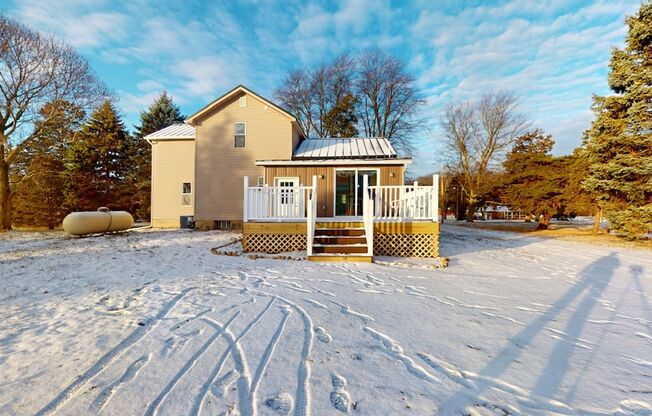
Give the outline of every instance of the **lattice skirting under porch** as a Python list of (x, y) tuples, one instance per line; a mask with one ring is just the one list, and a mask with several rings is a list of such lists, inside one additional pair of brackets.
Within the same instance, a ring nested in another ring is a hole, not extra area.
[(303, 250), (306, 250), (306, 244), (307, 238), (305, 234), (245, 234), (242, 241), (243, 251), (248, 252), (271, 253), (275, 254), (278, 253), (291, 252)]
[(374, 255), (380, 256), (409, 257), (438, 257), (439, 253), (438, 238), (438, 234), (374, 234)]

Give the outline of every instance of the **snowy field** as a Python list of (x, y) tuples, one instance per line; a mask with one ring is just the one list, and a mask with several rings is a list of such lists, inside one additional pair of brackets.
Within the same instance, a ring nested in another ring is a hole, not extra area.
[(355, 415), (648, 415), (652, 409), (652, 253), (444, 225), (441, 253), (451, 259), (447, 270), (408, 269), (374, 264), (328, 264), (212, 255), (209, 249), (229, 241), (235, 234), (215, 232), (133, 232), (122, 235), (76, 239), (57, 234), (11, 233), (0, 238), (0, 415), (60, 414), (155, 415), (337, 415), (347, 413)]

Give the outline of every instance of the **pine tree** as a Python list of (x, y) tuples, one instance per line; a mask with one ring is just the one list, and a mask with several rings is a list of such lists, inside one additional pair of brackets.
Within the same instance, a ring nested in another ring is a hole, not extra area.
[(356, 127), (358, 120), (355, 111), (355, 107), (357, 100), (353, 94), (346, 94), (325, 114), (323, 122), (323, 127), (326, 132), (328, 137), (355, 137), (359, 133)]
[(26, 174), (16, 186), (16, 193), (14, 199), (14, 223), (20, 227), (46, 227), (51, 230), (60, 225), (67, 212), (64, 209), (65, 196), (63, 192), (65, 180), (65, 166), (61, 159), (49, 154), (41, 154), (31, 158)]
[(652, 5), (649, 1), (642, 4), (637, 14), (626, 19), (628, 30), (625, 49), (613, 49), (610, 63), (609, 86), (615, 94), (607, 96), (594, 96), (593, 110), (596, 116), (591, 128), (585, 134), (584, 147), (591, 163), (589, 176), (585, 182), (585, 187), (596, 195), (599, 203), (604, 209), (612, 228), (620, 232), (629, 239), (652, 232), (652, 114), (649, 109), (652, 101)]
[(68, 181), (67, 186), (67, 204), (69, 208), (79, 210), (94, 210), (101, 206), (105, 206), (111, 209), (127, 209), (131, 206), (132, 190), (127, 180), (130, 162), (129, 157), (129, 150), (130, 138), (120, 117), (113, 106), (109, 101), (105, 101), (92, 114), (89, 120), (85, 122), (68, 151), (67, 164)]
[(140, 113), (141, 125), (135, 127), (135, 132), (130, 149), (131, 168), (128, 181), (132, 184), (134, 190), (131, 209), (137, 219), (148, 220), (150, 215), (151, 191), (151, 146), (142, 138), (149, 134), (174, 124), (183, 122), (185, 118), (181, 113), (179, 108), (164, 90), (148, 108)]
[(27, 144), (17, 156), (12, 166), (12, 181), (14, 188), (12, 204), (14, 209), (13, 216), (15, 225), (23, 227), (47, 227), (51, 229), (59, 226), (66, 213), (63, 207), (65, 200), (64, 192), (65, 184), (65, 167), (64, 163), (67, 149), (84, 118), (84, 112), (80, 107), (63, 100), (59, 100), (46, 104), (39, 113), (39, 118), (35, 123), (38, 137)]
[(505, 169), (503, 184), (500, 195), (501, 200), (513, 209), (518, 209), (539, 216), (539, 229), (546, 229), (551, 218), (561, 205), (559, 197), (563, 191), (557, 164), (554, 157), (550, 153), (554, 144), (552, 136), (544, 134), (540, 129), (518, 137), (511, 151), (503, 164)]

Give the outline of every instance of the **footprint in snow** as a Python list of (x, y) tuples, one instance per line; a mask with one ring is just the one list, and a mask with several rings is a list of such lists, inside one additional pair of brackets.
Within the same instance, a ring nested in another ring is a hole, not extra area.
[(213, 384), (211, 389), (214, 395), (219, 398), (226, 396), (226, 391), (229, 387), (232, 384), (239, 378), (240, 374), (235, 370), (231, 370), (219, 379)]
[(331, 377), (332, 382), (333, 390), (330, 394), (330, 401), (333, 407), (339, 411), (344, 413), (348, 413), (351, 401), (348, 393), (345, 389), (347, 382), (345, 378), (337, 374), (333, 373)]
[(332, 341), (332, 337), (327, 333), (325, 329), (319, 326), (317, 326), (314, 330), (316, 336), (318, 340), (324, 343), (329, 343)]
[(272, 397), (265, 399), (264, 404), (271, 409), (280, 414), (289, 414), (293, 406), (293, 399), (288, 393), (282, 392)]

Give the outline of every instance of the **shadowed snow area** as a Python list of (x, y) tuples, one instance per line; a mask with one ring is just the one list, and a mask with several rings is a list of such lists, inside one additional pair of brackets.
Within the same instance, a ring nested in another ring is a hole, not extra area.
[(449, 268), (436, 270), (402, 268), (371, 264), (330, 264), (212, 255), (209, 249), (226, 243), (236, 236), (225, 232), (137, 231), (119, 235), (77, 239), (54, 233), (10, 233), (0, 236), (0, 414), (223, 415), (528, 415), (647, 415), (652, 413), (652, 257), (650, 251), (613, 248), (444, 225), (441, 254), (450, 258)]

